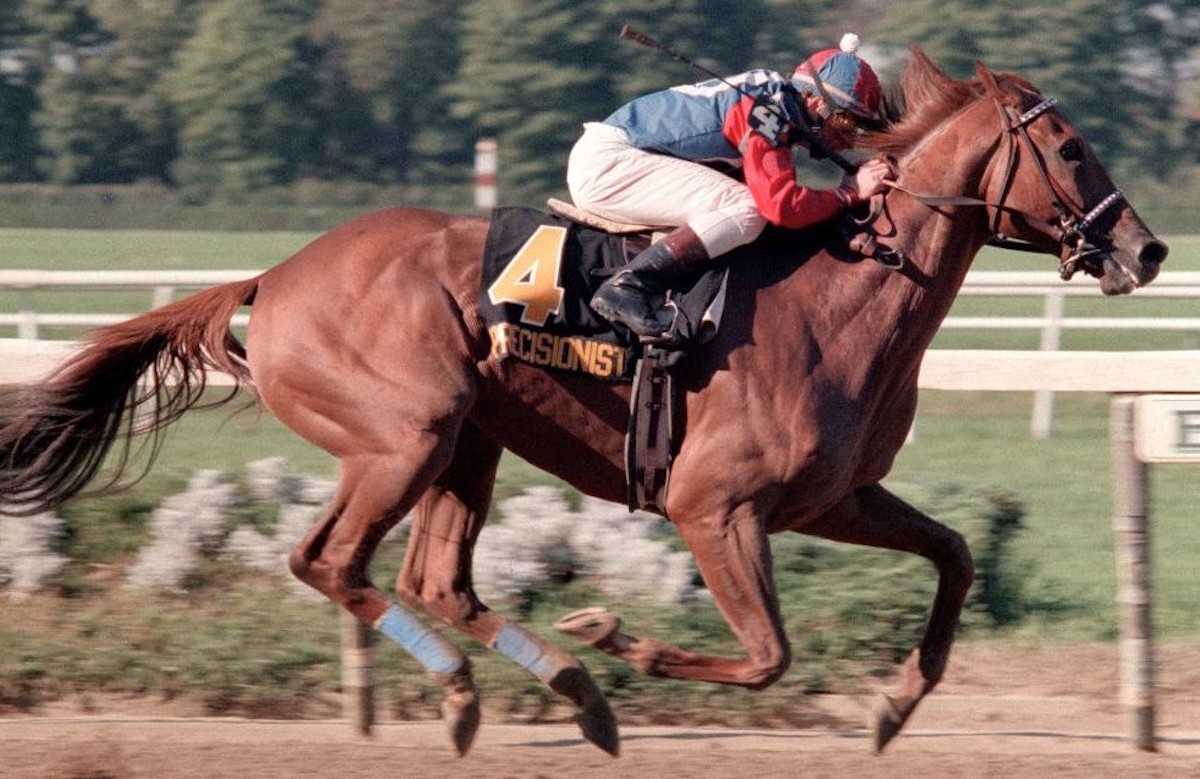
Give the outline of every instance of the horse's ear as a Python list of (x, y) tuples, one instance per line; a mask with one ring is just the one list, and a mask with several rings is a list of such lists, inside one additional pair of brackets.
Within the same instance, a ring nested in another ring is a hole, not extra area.
[(982, 62), (977, 60), (975, 64), (976, 73), (981, 82), (989, 94), (998, 97), (1002, 94), (999, 86), (993, 73)]

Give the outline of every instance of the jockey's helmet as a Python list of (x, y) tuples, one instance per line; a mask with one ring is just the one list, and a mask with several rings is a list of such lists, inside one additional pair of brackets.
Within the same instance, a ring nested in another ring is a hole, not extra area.
[(828, 49), (815, 53), (795, 68), (792, 74), (793, 85), (803, 94), (817, 94), (859, 118), (876, 120), (879, 116), (882, 93), (879, 78), (869, 64), (856, 54), (861, 40), (853, 33), (847, 33), (841, 38), (839, 49)]

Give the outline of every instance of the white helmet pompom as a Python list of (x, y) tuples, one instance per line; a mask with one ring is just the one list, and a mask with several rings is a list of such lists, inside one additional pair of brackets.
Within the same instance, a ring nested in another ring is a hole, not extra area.
[(842, 37), (840, 41), (839, 47), (841, 51), (850, 54), (854, 54), (858, 49), (860, 45), (860, 37), (854, 33), (845, 33)]

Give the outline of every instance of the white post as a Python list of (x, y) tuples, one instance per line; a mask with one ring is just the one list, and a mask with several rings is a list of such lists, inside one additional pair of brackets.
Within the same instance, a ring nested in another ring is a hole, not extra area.
[(170, 286), (160, 285), (154, 288), (151, 300), (151, 309), (156, 309), (166, 305), (172, 301), (174, 297), (174, 287)]
[(17, 338), (35, 340), (39, 338), (37, 308), (33, 292), (29, 291), (21, 295), (20, 312), (21, 319), (18, 325)]
[[(1061, 344), (1062, 320), (1064, 313), (1065, 295), (1060, 292), (1048, 292), (1045, 297), (1043, 314), (1045, 322), (1041, 332), (1040, 351), (1059, 351)], [(1054, 394), (1053, 390), (1036, 390), (1031, 421), (1031, 435), (1038, 440), (1047, 440), (1050, 436), (1053, 422)]]
[(347, 611), (340, 609), (343, 709), (356, 733), (365, 736), (371, 735), (375, 719), (372, 631)]
[(482, 138), (475, 144), (475, 207), (480, 210), (490, 210), (498, 204), (497, 185), (498, 155), (498, 145), (496, 140), (491, 138)]
[(1155, 717), (1150, 570), (1150, 552), (1147, 465), (1138, 458), (1135, 448), (1135, 397), (1127, 395), (1114, 395), (1110, 403), (1110, 430), (1113, 489), (1113, 524), (1118, 585), (1117, 600), (1120, 636), (1119, 641), (1120, 690), (1121, 700), (1128, 716), (1131, 739), (1137, 748), (1146, 751), (1155, 751)]

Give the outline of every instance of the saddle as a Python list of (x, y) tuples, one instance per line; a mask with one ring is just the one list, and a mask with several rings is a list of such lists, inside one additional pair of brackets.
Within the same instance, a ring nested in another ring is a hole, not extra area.
[(601, 380), (632, 383), (625, 452), (629, 509), (643, 509), (663, 515), (671, 463), (679, 443), (677, 422), (679, 402), (672, 373), (691, 353), (712, 338), (719, 323), (727, 271), (723, 264), (709, 269), (670, 293), (668, 303), (676, 310), (670, 337), (662, 343), (644, 344), (623, 328), (615, 328), (592, 312), (588, 304), (597, 286), (651, 243), (660, 227), (615, 222), (592, 215), (558, 199), (549, 201), (549, 213), (521, 207), (495, 208), (485, 245), (479, 307), (491, 340), (491, 360), (515, 359), (548, 370), (582, 373)]

